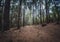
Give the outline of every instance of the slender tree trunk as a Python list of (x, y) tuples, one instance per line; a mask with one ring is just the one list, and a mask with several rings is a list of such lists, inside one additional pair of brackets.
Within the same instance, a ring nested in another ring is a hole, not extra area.
[(18, 18), (18, 27), (17, 28), (19, 29), (21, 25), (21, 8), (22, 0), (19, 0), (19, 7)]
[(34, 4), (33, 6), (33, 25), (34, 23)]
[[(23, 26), (25, 26), (25, 8), (23, 9)], [(25, 7), (25, 6), (24, 6)]]
[(42, 18), (41, 15), (42, 17), (41, 10), (41, 0), (40, 2), (40, 24), (42, 24)]
[(57, 22), (56, 11), (56, 5), (54, 1), (54, 22)]
[(35, 1), (37, 0), (32, 0), (33, 2), (33, 15), (32, 13), (33, 19), (33, 25), (34, 23), (34, 11)]
[(60, 22), (59, 17), (59, 12), (57, 13), (58, 15), (58, 20), (57, 21), (59, 25), (59, 20)]
[(43, 11), (43, 24), (44, 22), (44, 9)]
[(0, 31), (2, 27), (2, 17), (0, 15)]
[(59, 15), (58, 6), (56, 6), (56, 10), (57, 16), (57, 22), (59, 25)]
[(0, 1), (0, 7), (1, 5), (1, 0)]
[(58, 9), (55, 3), (54, 9), (55, 7), (54, 12), (54, 22), (59, 23), (59, 16)]
[(5, 4), (3, 16), (3, 22), (4, 20), (3, 25), (2, 31), (10, 29), (9, 28), (9, 17), (10, 5), (10, 1), (12, 0), (5, 0)]
[(49, 21), (48, 17), (49, 19), (49, 9), (48, 4), (49, 4), (47, 0), (45, 0), (45, 4), (46, 8), (45, 6), (46, 10), (46, 23), (50, 22)]
[(11, 17), (10, 23), (10, 27), (12, 27), (12, 22), (13, 16), (12, 18), (13, 11), (12, 9), (12, 13), (10, 19)]
[(0, 1), (0, 29), (1, 31), (2, 22), (2, 18), (1, 15), (2, 17), (1, 10), (1, 0)]

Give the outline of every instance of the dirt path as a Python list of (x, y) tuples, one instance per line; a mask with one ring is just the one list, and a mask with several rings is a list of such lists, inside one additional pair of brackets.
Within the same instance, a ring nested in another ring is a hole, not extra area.
[(60, 42), (60, 25), (58, 25), (48, 24), (47, 26), (43, 27), (39, 25), (34, 25), (22, 27), (21, 28), (17, 30), (18, 29), (11, 29), (3, 33), (0, 33), (0, 42)]

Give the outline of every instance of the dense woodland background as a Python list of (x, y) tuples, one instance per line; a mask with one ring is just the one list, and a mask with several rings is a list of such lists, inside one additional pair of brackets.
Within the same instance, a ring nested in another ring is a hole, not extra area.
[(0, 27), (2, 28), (0, 28), (3, 32), (5, 29), (8, 29), (12, 27), (17, 27), (18, 28), (22, 26), (29, 25), (33, 25), (42, 24), (40, 25), (45, 24), (52, 22), (53, 24), (53, 22), (58, 23), (60, 22), (60, 1), (58, 0), (0, 0)]

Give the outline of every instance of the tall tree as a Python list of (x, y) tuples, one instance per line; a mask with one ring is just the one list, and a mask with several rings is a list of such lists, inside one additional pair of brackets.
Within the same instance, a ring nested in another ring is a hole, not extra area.
[(33, 0), (33, 15), (32, 13), (33, 19), (33, 25), (34, 23), (34, 10), (35, 0)]
[(12, 0), (5, 0), (5, 4), (3, 16), (3, 19), (4, 23), (3, 21), (2, 31), (10, 29), (9, 28), (9, 15), (10, 5), (10, 1)]
[[(19, 0), (19, 8), (18, 19), (18, 30), (20, 27), (20, 25), (21, 21), (20, 23), (21, 19), (21, 8), (22, 0)], [(19, 20), (20, 20), (20, 21), (19, 22)]]
[(57, 11), (57, 7), (55, 1), (56, 0), (54, 0), (53, 4), (55, 5), (52, 7), (53, 15), (53, 19), (54, 17), (53, 21), (56, 22), (57, 22), (57, 16), (56, 18)]
[(54, 14), (56, 21), (57, 19), (57, 23), (59, 23), (59, 15), (58, 6), (56, 6), (56, 3), (54, 7), (55, 7), (55, 16)]
[(22, 2), (24, 6), (23, 9), (23, 26), (25, 26), (25, 12), (26, 4), (26, 0), (23, 0)]
[(40, 0), (40, 22), (42, 25), (42, 17), (41, 10), (42, 0)]
[(0, 27), (1, 29), (2, 22), (2, 18), (1, 7), (1, 1), (3, 0), (0, 0)]
[(49, 19), (49, 0), (45, 0), (45, 4), (46, 14), (46, 20), (47, 24), (49, 21), (48, 17)]
[(39, 0), (32, 0), (33, 8), (33, 12), (32, 17), (33, 15), (33, 25), (35, 21), (34, 20), (34, 9), (36, 5), (36, 2)]
[(1, 1), (3, 0), (0, 0), (0, 7), (1, 5)]

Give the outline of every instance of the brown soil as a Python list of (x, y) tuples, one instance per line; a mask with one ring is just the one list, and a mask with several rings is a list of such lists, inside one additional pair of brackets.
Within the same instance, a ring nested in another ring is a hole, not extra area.
[(0, 42), (60, 42), (60, 25), (48, 24), (48, 25), (43, 27), (39, 25), (33, 25), (21, 27), (20, 29), (12, 28), (9, 30), (2, 33), (0, 31)]

